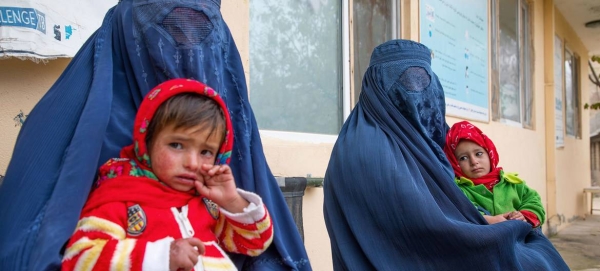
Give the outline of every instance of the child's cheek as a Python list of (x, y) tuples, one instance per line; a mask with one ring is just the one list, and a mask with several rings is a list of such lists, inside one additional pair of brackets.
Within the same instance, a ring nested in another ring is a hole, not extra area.
[(168, 177), (163, 174), (167, 174), (170, 172), (174, 171), (177, 161), (176, 157), (172, 154), (164, 150), (160, 150), (154, 154), (152, 158), (151, 156), (154, 172), (157, 176)]
[(175, 169), (176, 164), (177, 164), (175, 160), (176, 160), (173, 156), (169, 155), (165, 155), (164, 158), (163, 164), (164, 164), (165, 169), (171, 170)]

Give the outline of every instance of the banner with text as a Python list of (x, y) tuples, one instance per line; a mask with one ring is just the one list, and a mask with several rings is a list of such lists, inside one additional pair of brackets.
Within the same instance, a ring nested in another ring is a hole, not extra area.
[(488, 63), (488, 1), (472, 0), (420, 0), (420, 41), (432, 50), (432, 69), (437, 74), (444, 89), (446, 102), (446, 113), (453, 116), (480, 121), (489, 121)]
[(117, 4), (117, 0), (101, 1), (54, 0), (50, 1), (44, 0), (2, 0), (0, 4), (0, 57), (19, 57), (43, 59), (50, 59), (60, 57), (73, 57), (86, 40), (100, 26), (107, 11), (113, 6)]

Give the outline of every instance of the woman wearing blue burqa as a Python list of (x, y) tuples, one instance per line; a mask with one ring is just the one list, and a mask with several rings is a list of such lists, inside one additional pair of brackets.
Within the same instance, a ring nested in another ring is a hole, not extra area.
[(375, 48), (363, 80), (363, 88), (358, 103), (343, 126), (332, 153), (325, 177), (324, 190), (324, 210), (326, 224), (331, 241), (333, 262), (335, 270), (520, 270), (570, 270), (547, 238), (522, 221), (510, 221), (489, 225), (453, 182), (454, 173), (443, 152), (446, 130), (444, 93), (437, 77), (430, 67), (430, 50), (422, 44), (405, 40), (392, 40)]
[(59, 268), (65, 243), (74, 231), (80, 212), (95, 179), (96, 169), (111, 157), (117, 157), (120, 149), (132, 143), (131, 132), (137, 108), (147, 92), (159, 83), (172, 78), (191, 78), (204, 82), (214, 88), (227, 103), (234, 126), (235, 144), (231, 161), (231, 167), (240, 188), (258, 193), (268, 207), (273, 220), (275, 235), (273, 245), (259, 257), (247, 258), (237, 255), (232, 257), (240, 270), (311, 270), (304, 246), (281, 192), (266, 163), (255, 119), (249, 103), (244, 73), (239, 53), (228, 28), (220, 14), (220, 0), (176, 0), (172, 1), (122, 0), (108, 12), (101, 27), (86, 42), (61, 76), (31, 112), (20, 133), (0, 193), (0, 270), (50, 270)]

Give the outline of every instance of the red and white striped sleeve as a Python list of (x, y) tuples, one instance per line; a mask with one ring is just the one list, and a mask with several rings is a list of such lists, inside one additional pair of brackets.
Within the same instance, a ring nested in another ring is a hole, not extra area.
[[(149, 253), (152, 247), (164, 248), (168, 246), (172, 240), (159, 240), (155, 242), (148, 242), (139, 239), (127, 238), (126, 230), (127, 228), (127, 206), (123, 203), (110, 203), (101, 206), (85, 214), (83, 214), (77, 225), (76, 229), (69, 242), (64, 255), (62, 263), (62, 270), (144, 270), (144, 256), (148, 247)], [(158, 253), (164, 255), (160, 261), (162, 266), (168, 268), (168, 251), (161, 251)], [(160, 243), (168, 243), (164, 244), (157, 245)]]
[(237, 253), (252, 256), (257, 256), (264, 252), (272, 242), (273, 238), (273, 227), (271, 219), (267, 209), (262, 202), (262, 199), (256, 194), (239, 189), (237, 190), (244, 198), (250, 202), (249, 206), (245, 208), (243, 213), (239, 213), (233, 214), (221, 208), (220, 211), (222, 215), (220, 215), (215, 229), (215, 233), (223, 249), (229, 252)]

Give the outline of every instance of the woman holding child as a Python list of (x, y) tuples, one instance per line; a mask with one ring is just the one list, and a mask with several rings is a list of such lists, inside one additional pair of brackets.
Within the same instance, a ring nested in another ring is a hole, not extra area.
[(436, 75), (431, 69), (430, 49), (421, 44), (406, 40), (393, 40), (376, 47), (371, 57), (370, 66), (364, 76), (362, 92), (358, 103), (343, 126), (332, 153), (325, 177), (324, 190), (324, 205), (325, 221), (331, 241), (334, 270), (562, 270), (570, 270), (546, 237), (532, 230), (531, 225), (514, 219), (490, 226), (453, 181), (455, 174), (443, 150), (448, 129), (445, 119), (444, 93)]
[(221, 0), (180, 0), (168, 1), (122, 0), (108, 12), (102, 25), (83, 46), (57, 81), (32, 110), (18, 137), (0, 194), (0, 270), (46, 270), (59, 268), (67, 241), (76, 228), (80, 213), (96, 178), (97, 169), (109, 159), (118, 156), (122, 147), (132, 144), (132, 129), (135, 116), (144, 96), (154, 87), (170, 79), (185, 78), (198, 80), (213, 88), (225, 102), (233, 125), (235, 144), (231, 152), (231, 170), (238, 187), (260, 195), (273, 221), (273, 244), (263, 253), (255, 258), (232, 253), (231, 257), (237, 268), (245, 270), (311, 270), (305, 248), (280, 190), (266, 162), (255, 118), (249, 102), (244, 70), (235, 42), (220, 12)]

